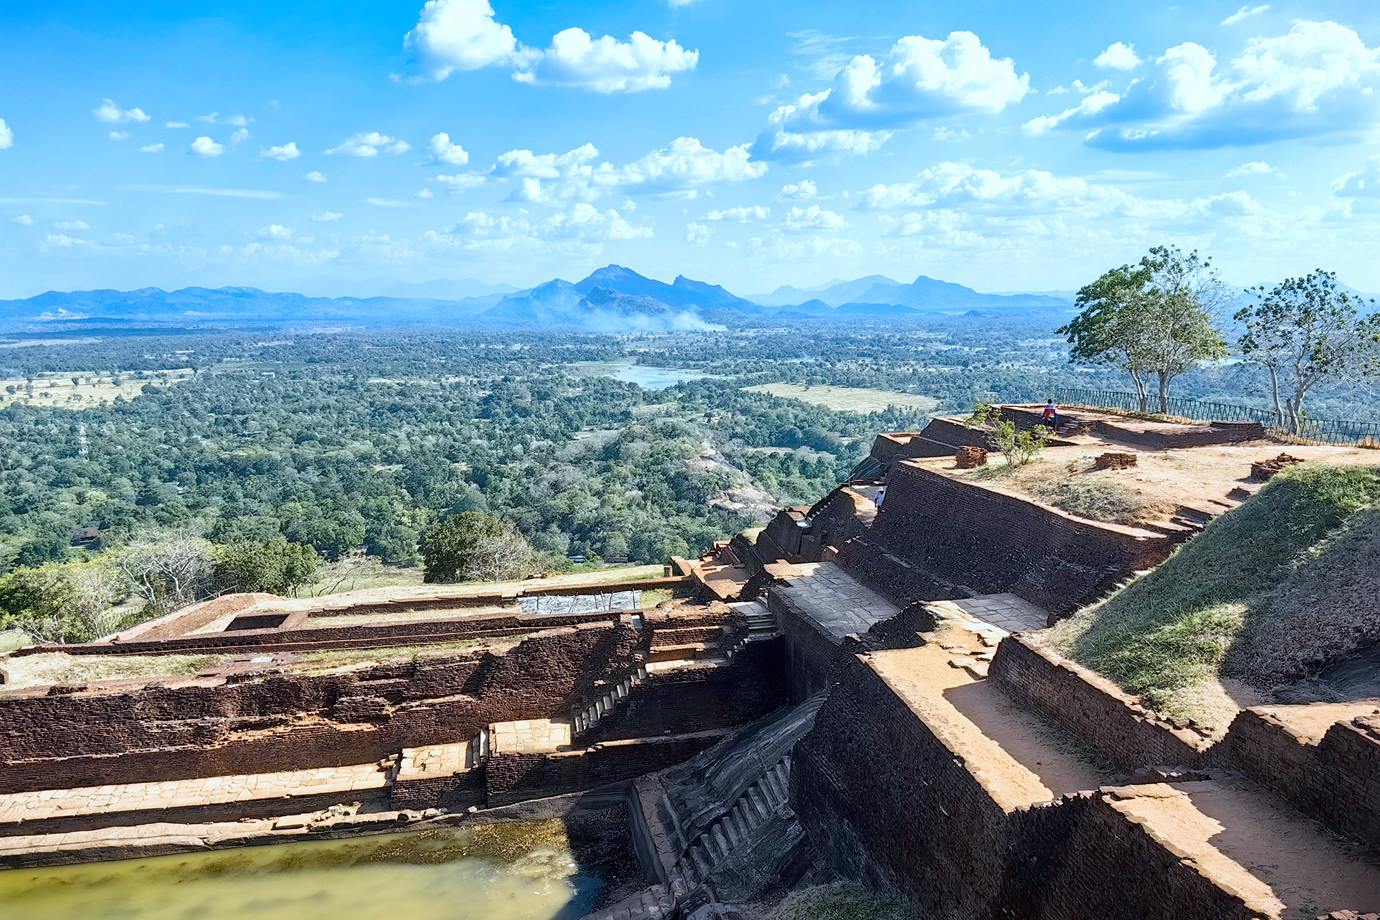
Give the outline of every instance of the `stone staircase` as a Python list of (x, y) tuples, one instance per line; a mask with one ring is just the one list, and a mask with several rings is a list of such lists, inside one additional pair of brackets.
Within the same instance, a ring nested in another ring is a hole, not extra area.
[(674, 901), (664, 886), (657, 884), (636, 893), (610, 906), (586, 915), (582, 920), (668, 920), (676, 915), (677, 909)]
[(675, 662), (649, 662), (645, 664), (639, 664), (637, 668), (609, 689), (592, 703), (572, 715), (572, 734), (578, 735), (590, 730), (628, 698), (633, 689), (645, 681), (652, 670), (659, 670)]
[(782, 635), (775, 613), (771, 611), (763, 601), (758, 600), (733, 603), (729, 605), (746, 623), (747, 631), (738, 637), (737, 641), (725, 650), (725, 659), (731, 659), (751, 642), (770, 640)]
[(706, 879), (740, 847), (748, 840), (759, 827), (789, 805), (790, 754), (787, 754), (761, 777), (746, 788), (730, 807), (689, 842), (667, 872), (672, 895), (678, 899), (684, 897)]

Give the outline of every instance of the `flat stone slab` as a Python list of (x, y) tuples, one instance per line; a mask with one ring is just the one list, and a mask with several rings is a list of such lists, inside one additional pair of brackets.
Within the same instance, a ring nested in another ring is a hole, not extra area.
[(494, 754), (517, 753), (553, 753), (572, 744), (572, 726), (570, 722), (545, 719), (533, 719), (493, 724), (490, 730), (491, 749)]
[(1011, 593), (1001, 593), (962, 599), (931, 602), (925, 607), (937, 613), (970, 617), (1008, 633), (1035, 631), (1046, 628), (1048, 621), (1048, 611)]
[(890, 619), (900, 613), (900, 608), (854, 579), (833, 563), (809, 563), (796, 566), (803, 574), (788, 579), (783, 586), (773, 589), (773, 593), (781, 595), (790, 607), (801, 614), (837, 643), (846, 635), (866, 633), (876, 623)]
[(0, 824), (93, 814), (183, 808), (265, 799), (381, 790), (388, 785), (388, 777), (375, 762), (370, 764), (144, 783), (120, 784), (0, 795)]

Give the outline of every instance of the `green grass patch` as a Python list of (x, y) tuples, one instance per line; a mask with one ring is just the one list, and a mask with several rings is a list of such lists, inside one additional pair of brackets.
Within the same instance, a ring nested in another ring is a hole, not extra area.
[[(1329, 561), (1329, 578), (1364, 577), (1375, 561), (1367, 537), (1380, 496), (1380, 466), (1327, 467), (1308, 464), (1282, 473), (1245, 504), (1222, 516), (1157, 569), (1106, 600), (1055, 626), (1049, 634), (1054, 647), (1164, 711), (1185, 716), (1185, 691), (1225, 676), (1263, 686), (1296, 676), (1309, 667), (1350, 652), (1371, 632), (1380, 629), (1380, 614), (1372, 626), (1358, 620), (1355, 606), (1301, 612), (1296, 605), (1278, 603), (1283, 596), (1295, 596), (1318, 579), (1320, 560)], [(1363, 535), (1349, 539), (1346, 535), (1362, 524), (1367, 525)]]
[(902, 920), (915, 914), (899, 902), (884, 897), (875, 891), (853, 882), (838, 881), (826, 884), (805, 886), (794, 890), (771, 911), (762, 916), (762, 920)]

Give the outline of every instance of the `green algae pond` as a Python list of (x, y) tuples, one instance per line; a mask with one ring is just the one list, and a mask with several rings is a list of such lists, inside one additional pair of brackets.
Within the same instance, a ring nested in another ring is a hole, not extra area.
[(573, 920), (644, 886), (630, 850), (611, 843), (610, 827), (567, 827), (573, 822), (555, 821), (438, 828), (390, 835), (260, 846), (129, 860), (0, 872), (0, 915), (7, 920), (375, 920), (395, 917), (410, 920)]

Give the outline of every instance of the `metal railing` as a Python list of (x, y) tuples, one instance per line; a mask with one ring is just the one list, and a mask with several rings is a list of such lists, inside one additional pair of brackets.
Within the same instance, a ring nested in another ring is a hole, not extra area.
[[(1286, 419), (1281, 419), (1271, 410), (1253, 407), (1176, 397), (1167, 399), (1168, 413), (1159, 413), (1160, 401), (1156, 394), (1148, 399), (1148, 414), (1168, 416), (1196, 421), (1259, 422), (1272, 434), (1303, 440), (1334, 444), (1355, 444), (1364, 440), (1380, 442), (1380, 422), (1303, 418), (1297, 431), (1291, 430)], [(1116, 410), (1138, 414), (1143, 411), (1139, 397), (1135, 393), (1078, 388), (1058, 388), (1055, 399), (1061, 404)]]

